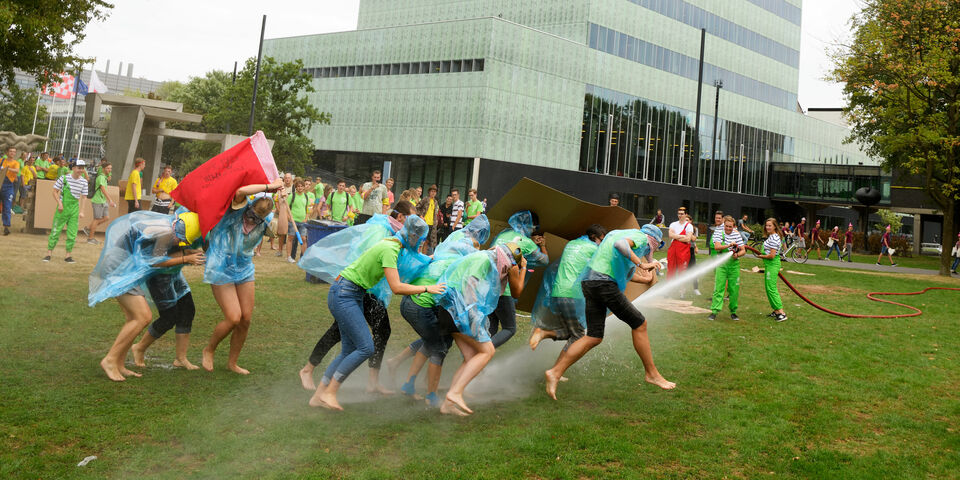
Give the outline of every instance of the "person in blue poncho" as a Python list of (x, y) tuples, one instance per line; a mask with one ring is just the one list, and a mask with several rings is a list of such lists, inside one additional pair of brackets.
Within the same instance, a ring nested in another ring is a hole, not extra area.
[[(542, 232), (538, 230), (539, 219), (536, 213), (525, 210), (514, 213), (508, 220), (510, 227), (501, 231), (493, 241), (493, 245), (502, 245), (508, 242), (516, 243), (520, 248), (529, 269), (545, 267), (550, 263), (545, 240)], [(489, 315), (489, 327), (494, 347), (497, 348), (508, 341), (516, 332), (515, 297), (511, 295), (511, 289), (509, 285), (499, 299), (496, 309)]]
[(584, 302), (580, 284), (581, 275), (606, 234), (606, 230), (602, 225), (594, 224), (587, 229), (586, 234), (566, 244), (559, 262), (551, 265), (546, 272), (532, 314), (534, 328), (529, 341), (530, 348), (535, 350), (542, 339), (549, 338), (568, 341), (565, 349), (584, 334), (586, 326), (581, 324), (581, 319), (584, 315)]
[(445, 289), (442, 283), (432, 285), (416, 286), (400, 281), (406, 260), (400, 251), (415, 252), (426, 236), (429, 228), (424, 220), (415, 215), (410, 215), (405, 220), (403, 229), (395, 236), (381, 240), (361, 255), (342, 271), (330, 289), (327, 298), (328, 307), (338, 326), (341, 336), (341, 352), (330, 364), (326, 370), (319, 386), (309, 402), (311, 406), (339, 410), (343, 409), (337, 399), (338, 390), (347, 377), (362, 363), (375, 353), (374, 343), (363, 310), (363, 298), (369, 290), (385, 278), (392, 294), (411, 295), (418, 293), (442, 293)]
[(114, 381), (124, 381), (127, 376), (142, 376), (124, 366), (127, 355), (138, 334), (151, 323), (152, 313), (146, 297), (148, 287), (165, 323), (172, 319), (174, 324), (181, 318), (168, 310), (182, 304), (185, 312), (192, 304), (186, 282), (168, 275), (172, 270), (187, 264), (200, 265), (204, 263), (203, 251), (182, 248), (181, 244), (190, 245), (201, 236), (196, 213), (186, 213), (175, 217), (152, 212), (135, 212), (119, 218), (110, 225), (105, 235), (104, 246), (97, 264), (90, 276), (88, 302), (91, 307), (104, 300), (115, 297), (124, 313), (126, 320), (111, 348), (99, 364), (109, 378)]
[(230, 207), (217, 224), (207, 235), (209, 245), (203, 281), (210, 284), (214, 296), (225, 317), (215, 327), (207, 346), (202, 350), (202, 367), (209, 372), (214, 370), (214, 352), (222, 340), (232, 333), (227, 366), (233, 372), (246, 375), (249, 371), (236, 364), (250, 327), (255, 300), (254, 267), (253, 260), (254, 250), (261, 241), (269, 224), (269, 217), (275, 205), (270, 197), (260, 197), (250, 201), (247, 197), (258, 193), (276, 191), (281, 199), (286, 196), (282, 178), (278, 178), (270, 184), (257, 184), (245, 186), (236, 190)]
[(662, 233), (660, 228), (648, 223), (639, 229), (615, 230), (607, 234), (588, 264), (588, 268), (582, 284), (582, 290), (585, 302), (586, 335), (575, 342), (561, 354), (554, 366), (545, 372), (546, 390), (549, 396), (555, 400), (557, 386), (564, 371), (603, 341), (605, 322), (608, 309), (631, 328), (633, 345), (644, 366), (646, 381), (665, 389), (675, 388), (675, 383), (667, 381), (658, 371), (653, 361), (644, 315), (625, 297), (623, 291), (628, 281), (634, 277), (637, 269), (650, 271), (660, 268), (660, 263), (653, 260), (652, 253), (662, 246)]
[[(365, 224), (354, 226), (320, 240), (308, 249), (299, 265), (305, 270), (332, 284), (341, 271), (380, 240), (391, 237), (401, 230), (407, 218), (415, 213), (413, 205), (408, 202), (398, 202), (389, 216), (375, 213)], [(374, 345), (374, 354), (367, 360), (370, 369), (367, 389), (369, 393), (393, 394), (379, 383), (379, 373), (386, 346), (391, 334), (391, 326), (386, 304), (390, 294), (390, 288), (381, 280), (363, 296), (363, 314), (371, 329)], [(317, 389), (313, 377), (313, 372), (330, 350), (341, 341), (340, 329), (336, 319), (315, 345), (305, 365), (299, 372), (301, 383), (305, 389), (313, 391)], [(425, 261), (429, 261), (429, 257), (413, 254), (416, 252), (402, 251), (408, 256), (421, 256)]]
[(499, 298), (509, 282), (512, 297), (518, 298), (523, 292), (527, 263), (518, 244), (509, 242), (481, 251), (472, 253), (453, 262), (437, 281), (447, 286), (446, 292), (434, 297), (437, 305), (437, 327), (440, 335), (451, 334), (465, 360), (454, 375), (452, 383), (440, 408), (441, 413), (463, 416), (474, 413), (464, 401), (463, 394), (466, 387), (482, 370), (493, 357), (495, 349), (489, 333), (488, 316), (496, 308)]

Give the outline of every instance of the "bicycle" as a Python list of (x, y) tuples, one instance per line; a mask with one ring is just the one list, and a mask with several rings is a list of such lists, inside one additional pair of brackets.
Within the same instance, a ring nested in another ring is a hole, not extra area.
[(782, 261), (787, 261), (791, 258), (797, 263), (804, 264), (808, 259), (808, 253), (806, 249), (801, 246), (801, 242), (794, 241), (785, 250), (781, 248), (780, 255)]

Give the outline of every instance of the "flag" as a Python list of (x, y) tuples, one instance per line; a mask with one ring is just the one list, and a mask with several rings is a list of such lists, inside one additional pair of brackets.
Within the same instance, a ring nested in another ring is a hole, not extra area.
[(91, 72), (89, 93), (108, 93), (109, 91), (105, 83), (100, 80), (95, 70)]
[(74, 93), (74, 76), (63, 73), (59, 74), (60, 81), (44, 87), (43, 92), (44, 94), (53, 96), (54, 98), (68, 99), (72, 98)]
[(88, 93), (88, 88), (86, 84), (79, 78), (76, 78), (76, 93), (82, 95), (87, 95)]
[(204, 236), (217, 224), (231, 204), (237, 189), (246, 185), (259, 184), (268, 184), (280, 177), (266, 138), (260, 130), (252, 136), (207, 161), (188, 174), (171, 193), (172, 199), (199, 215), (201, 231)]

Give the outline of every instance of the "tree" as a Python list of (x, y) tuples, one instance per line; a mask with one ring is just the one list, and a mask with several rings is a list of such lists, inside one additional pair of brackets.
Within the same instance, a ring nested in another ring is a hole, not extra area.
[(8, 85), (13, 83), (15, 69), (19, 69), (36, 77), (39, 84), (47, 84), (57, 80), (54, 76), (60, 72), (71, 71), (81, 64), (89, 63), (91, 59), (79, 57), (73, 53), (73, 48), (85, 38), (84, 29), (91, 20), (105, 20), (113, 5), (102, 0), (0, 0), (0, 23), (3, 27), (0, 39), (0, 83)]
[[(891, 225), (891, 233), (898, 234), (902, 227), (902, 220), (896, 213), (890, 210), (882, 209), (878, 209), (877, 213), (881, 220), (881, 222), (874, 225), (875, 229), (883, 233), (887, 225)], [(919, 226), (915, 226), (915, 232), (918, 231)], [(913, 241), (920, 241), (920, 239), (915, 237)]]
[[(310, 75), (302, 72), (302, 61), (280, 63), (266, 56), (261, 65), (254, 130), (262, 130), (267, 137), (275, 141), (272, 152), (280, 169), (302, 175), (312, 156), (313, 146), (307, 134), (314, 125), (329, 124), (330, 115), (319, 111), (308, 102), (304, 94), (313, 91)], [(171, 87), (165, 100), (184, 103), (184, 111), (205, 115), (201, 124), (180, 125), (176, 128), (211, 133), (228, 133), (247, 136), (255, 66), (255, 58), (247, 59), (234, 84), (231, 73), (213, 70), (202, 77), (195, 77), (186, 83)], [(206, 142), (185, 141), (165, 143), (165, 149), (170, 148), (170, 161), (182, 171), (188, 170), (218, 153), (217, 146)]]
[(37, 112), (37, 119), (36, 132), (42, 135), (46, 131), (47, 115), (45, 107), (41, 105), (38, 112), (36, 111), (39, 92), (32, 90), (26, 90), (19, 88), (14, 82), (6, 85), (4, 89), (0, 91), (0, 131), (12, 131), (20, 135), (31, 133), (33, 127), (34, 113)]
[(844, 112), (852, 127), (852, 136), (847, 140), (860, 143), (868, 154), (881, 159), (886, 170), (894, 170), (902, 174), (923, 176), (925, 191), (944, 213), (943, 234), (944, 245), (940, 271), (941, 275), (949, 275), (950, 242), (956, 235), (955, 215), (960, 204), (960, 9), (954, 0), (865, 0), (863, 10), (851, 19), (854, 32), (852, 43), (839, 49), (834, 55), (835, 66), (830, 79), (845, 83), (844, 93), (849, 104)]

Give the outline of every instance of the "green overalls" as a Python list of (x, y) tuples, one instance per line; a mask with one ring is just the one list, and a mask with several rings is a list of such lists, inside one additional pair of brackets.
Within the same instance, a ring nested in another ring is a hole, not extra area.
[(79, 201), (70, 191), (69, 184), (64, 177), (63, 184), (63, 188), (61, 192), (62, 198), (63, 210), (55, 212), (52, 229), (48, 241), (48, 250), (53, 250), (58, 243), (61, 231), (65, 224), (67, 228), (66, 233), (66, 252), (69, 254), (73, 249), (76, 240), (78, 228), (79, 206)]
[[(723, 305), (724, 289), (728, 290), (729, 298), (729, 309), (731, 314), (735, 314), (738, 308), (738, 304), (740, 283), (740, 263), (739, 258), (732, 258), (718, 267), (715, 272), (715, 288), (713, 294), (711, 306), (711, 311), (715, 314), (721, 310)], [(721, 244), (726, 244), (725, 233), (721, 231)]]

